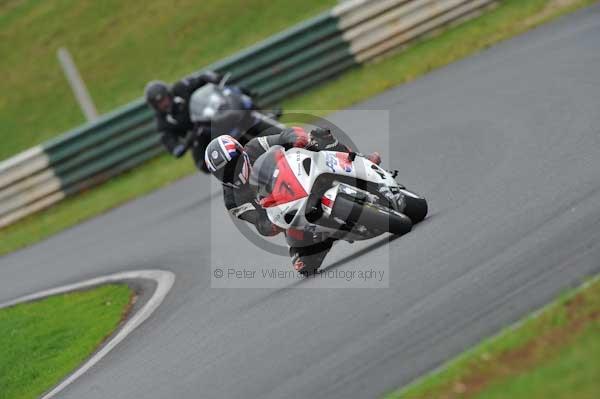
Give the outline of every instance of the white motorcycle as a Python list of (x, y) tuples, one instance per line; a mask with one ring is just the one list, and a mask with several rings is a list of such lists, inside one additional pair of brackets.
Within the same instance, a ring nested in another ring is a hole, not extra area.
[[(298, 230), (312, 234), (314, 243), (328, 239), (342, 239), (348, 241), (363, 240), (375, 237), (387, 232), (396, 235), (408, 234), (414, 224), (424, 220), (428, 209), (426, 200), (397, 183), (395, 179), (397, 172), (388, 172), (359, 154), (328, 151), (317, 152), (296, 148), (285, 151), (283, 147), (275, 146), (257, 159), (253, 166), (250, 181), (258, 193), (261, 203), (272, 223), (288, 232)], [(286, 234), (289, 244), (292, 239)]]

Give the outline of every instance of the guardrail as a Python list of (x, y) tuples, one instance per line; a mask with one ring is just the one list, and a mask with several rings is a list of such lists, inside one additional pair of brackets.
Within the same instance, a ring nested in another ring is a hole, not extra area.
[[(352, 67), (398, 49), (426, 34), (452, 24), (457, 24), (480, 13), (498, 0), (351, 0), (342, 3), (325, 13), (306, 21), (234, 55), (205, 68), (232, 74), (230, 83), (243, 85), (258, 93), (260, 103), (269, 105), (334, 76)], [(97, 121), (77, 128), (37, 147), (28, 150), (0, 163), (0, 228), (53, 204), (70, 195), (80, 192), (144, 162), (162, 152), (154, 125), (152, 111), (139, 99), (102, 117)]]

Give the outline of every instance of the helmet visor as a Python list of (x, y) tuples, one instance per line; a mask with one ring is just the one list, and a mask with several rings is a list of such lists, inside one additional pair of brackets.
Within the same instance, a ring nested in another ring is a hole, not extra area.
[(227, 162), (222, 166), (214, 171), (213, 175), (225, 185), (235, 188), (238, 188), (242, 185), (248, 183), (251, 167), (250, 162), (247, 154), (243, 152), (240, 156)]
[(155, 109), (160, 112), (165, 113), (170, 109), (172, 101), (171, 100), (170, 96), (166, 95), (153, 101), (152, 104)]

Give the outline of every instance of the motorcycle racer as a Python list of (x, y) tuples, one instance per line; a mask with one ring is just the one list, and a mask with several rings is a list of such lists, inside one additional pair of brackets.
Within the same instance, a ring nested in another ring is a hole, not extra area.
[[(187, 134), (194, 126), (190, 119), (188, 103), (194, 91), (208, 83), (218, 84), (221, 78), (216, 72), (207, 71), (199, 75), (183, 79), (170, 86), (164, 82), (156, 80), (148, 83), (145, 89), (145, 101), (154, 109), (157, 128), (161, 135), (161, 141), (167, 151), (176, 158), (180, 158), (185, 154), (187, 147), (185, 140)], [(192, 154), (196, 166), (201, 167), (204, 153), (202, 149), (193, 149)]]
[[(350, 149), (335, 138), (329, 129), (317, 128), (308, 134), (302, 127), (287, 128), (275, 135), (254, 138), (243, 147), (233, 137), (224, 135), (216, 138), (208, 145), (205, 154), (205, 161), (209, 170), (223, 185), (223, 194), (225, 205), (231, 215), (255, 225), (257, 231), (264, 236), (272, 236), (282, 232), (280, 228), (272, 224), (265, 211), (257, 200), (257, 194), (249, 184), (249, 178), (252, 166), (257, 158), (274, 146), (281, 146), (285, 149), (295, 148), (304, 148), (315, 151), (326, 150), (350, 153)], [(335, 240), (316, 241), (310, 233), (298, 230), (289, 230), (285, 231), (290, 247), (290, 254), (295, 271), (302, 272), (306, 270), (316, 270), (320, 266)], [(373, 162), (379, 164), (381, 160), (378, 153), (374, 153), (368, 156)]]
[[(204, 160), (204, 152), (211, 139), (212, 127), (210, 123), (194, 123), (190, 114), (191, 98), (195, 91), (209, 83), (217, 85), (223, 81), (223, 76), (211, 71), (205, 71), (200, 74), (179, 80), (171, 86), (161, 81), (152, 81), (147, 84), (145, 90), (146, 102), (154, 109), (157, 128), (161, 135), (161, 142), (170, 154), (177, 158), (182, 157), (188, 149), (192, 148), (192, 156), (198, 169), (207, 172)], [(242, 87), (234, 86), (227, 86), (231, 91), (246, 95), (250, 100), (254, 93)], [(265, 119), (274, 122), (271, 118), (278, 118), (281, 114), (281, 110), (277, 108), (274, 112), (265, 114)], [(271, 125), (262, 123), (254, 127), (259, 131)], [(253, 99), (248, 106), (254, 109), (259, 109)]]

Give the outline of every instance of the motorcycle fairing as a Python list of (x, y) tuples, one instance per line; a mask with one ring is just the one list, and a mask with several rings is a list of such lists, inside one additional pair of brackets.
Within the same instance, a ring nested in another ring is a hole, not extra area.
[(275, 179), (272, 185), (272, 189), (271, 193), (260, 201), (261, 206), (268, 208), (295, 201), (309, 196), (291, 168), (287, 160), (283, 151), (280, 151), (275, 154), (276, 167), (273, 178)]

